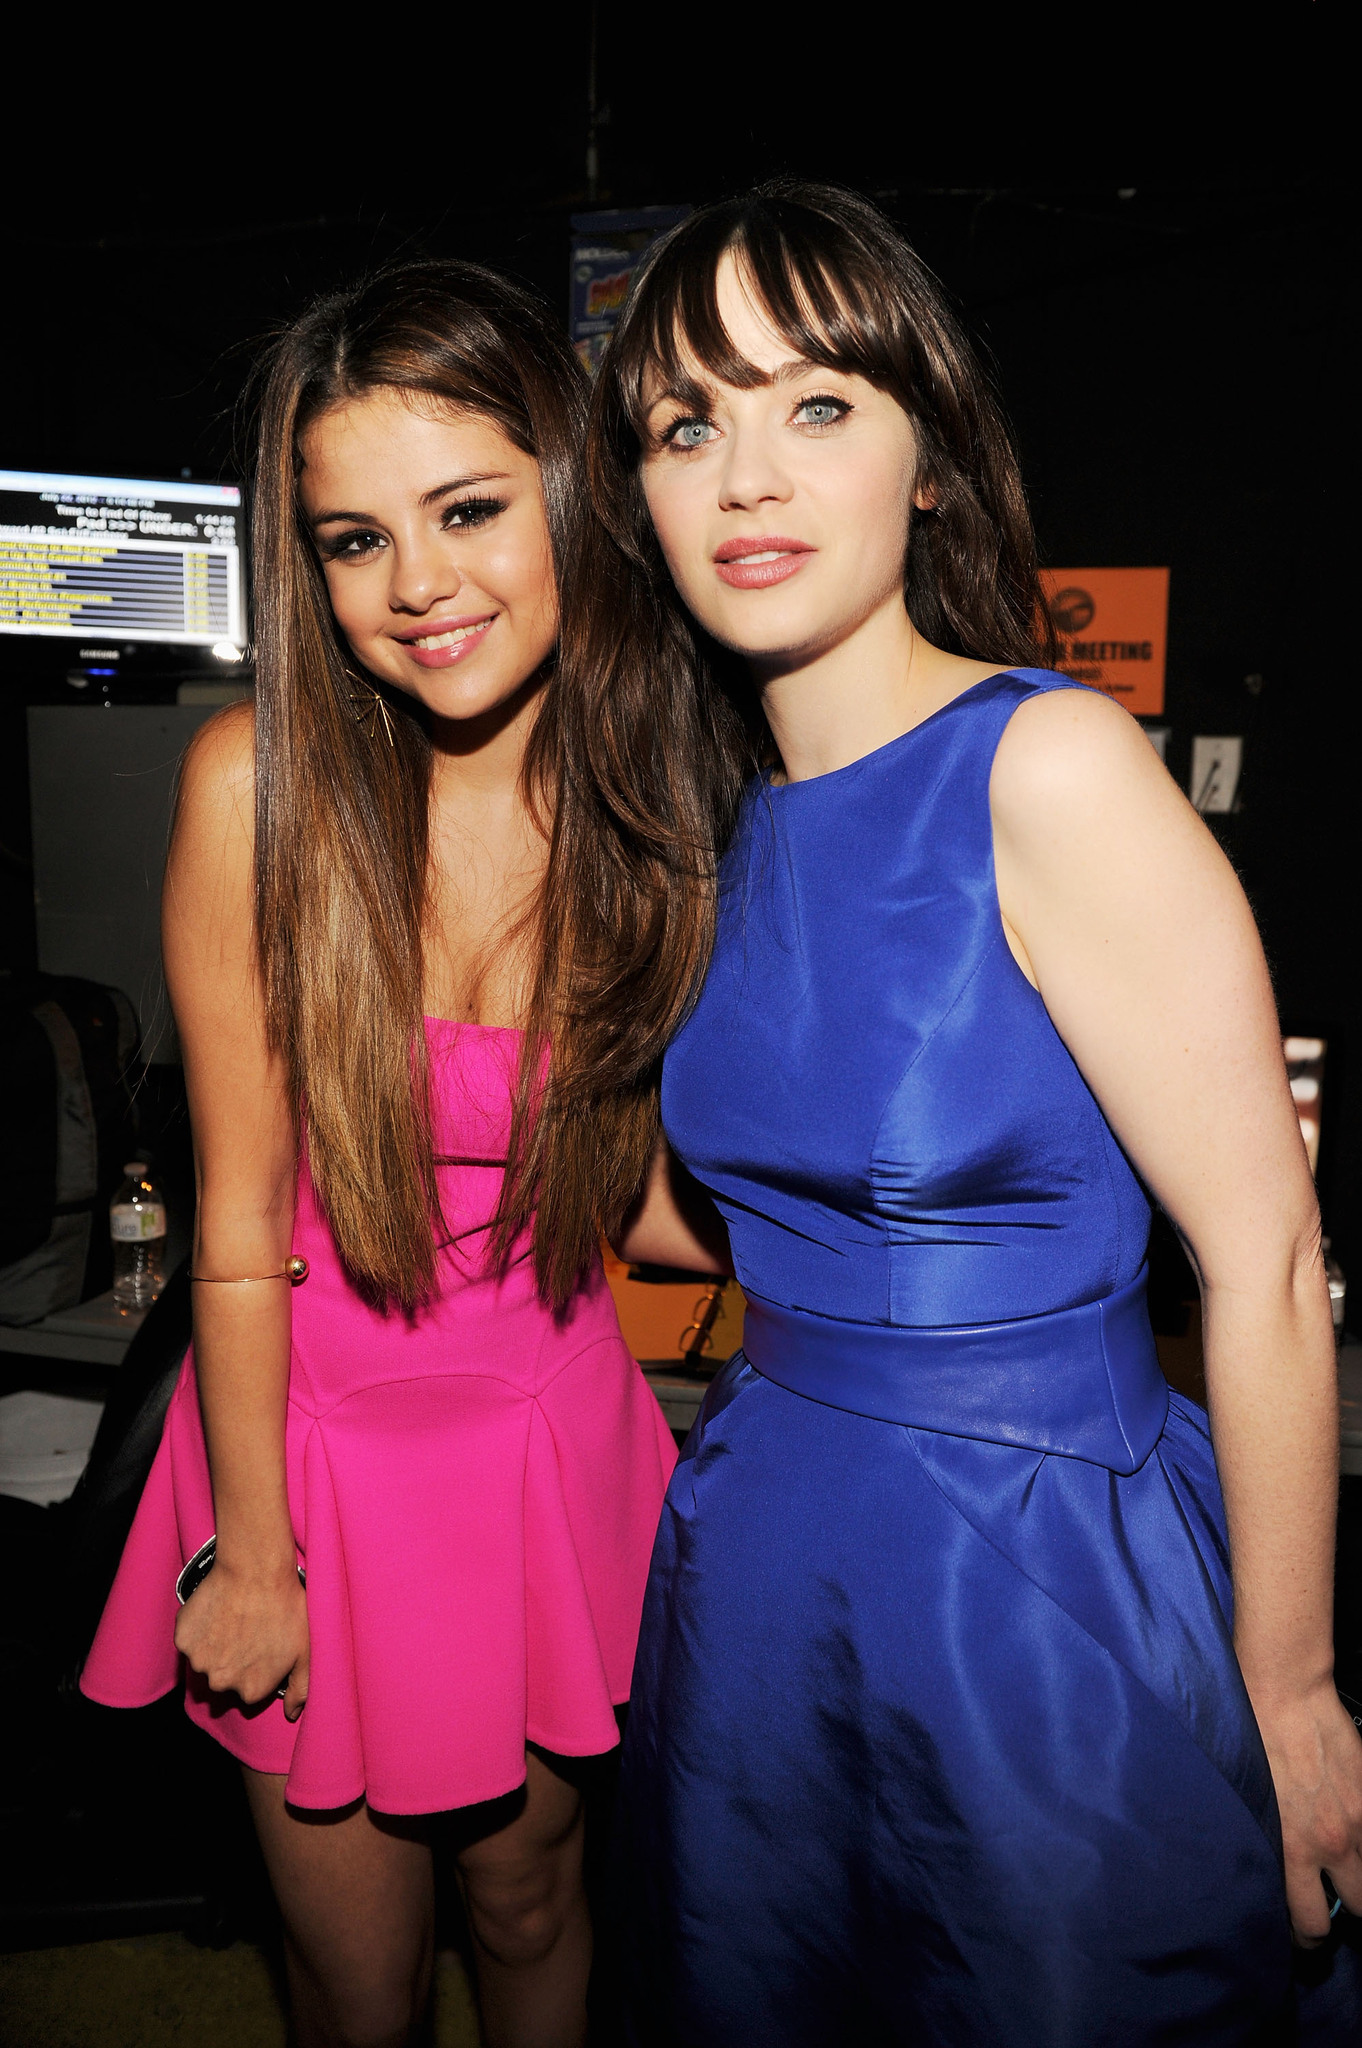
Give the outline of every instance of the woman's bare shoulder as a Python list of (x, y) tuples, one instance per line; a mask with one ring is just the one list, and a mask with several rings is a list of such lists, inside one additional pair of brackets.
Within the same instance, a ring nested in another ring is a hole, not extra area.
[(188, 746), (181, 765), (176, 825), (180, 829), (231, 832), (234, 826), (250, 833), (253, 823), (255, 781), (254, 705), (245, 701), (226, 706), (197, 730)]
[(996, 751), (989, 793), (996, 825), (1023, 841), (1036, 831), (1052, 838), (1069, 827), (1081, 833), (1118, 813), (1156, 815), (1194, 825), (1196, 818), (1136, 721), (1118, 703), (1096, 692), (1079, 688), (1042, 692), (1022, 702), (1011, 717)]

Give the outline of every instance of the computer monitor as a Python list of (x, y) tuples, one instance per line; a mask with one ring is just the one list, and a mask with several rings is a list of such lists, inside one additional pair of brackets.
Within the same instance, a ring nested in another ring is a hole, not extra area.
[(0, 469), (0, 635), (69, 644), (68, 659), (118, 658), (144, 648), (221, 649), (228, 659), (245, 645), (242, 494), (237, 486), (190, 481), (151, 481)]

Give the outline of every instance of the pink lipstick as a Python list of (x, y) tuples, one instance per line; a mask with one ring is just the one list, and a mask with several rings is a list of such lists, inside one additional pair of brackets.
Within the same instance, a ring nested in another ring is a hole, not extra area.
[(427, 669), (447, 668), (464, 659), (484, 641), (498, 614), (488, 614), (432, 620), (393, 636), (405, 647), (415, 662)]
[(798, 571), (816, 550), (802, 541), (782, 536), (737, 537), (723, 542), (713, 556), (718, 575), (726, 584), (738, 589), (760, 589), (783, 582)]

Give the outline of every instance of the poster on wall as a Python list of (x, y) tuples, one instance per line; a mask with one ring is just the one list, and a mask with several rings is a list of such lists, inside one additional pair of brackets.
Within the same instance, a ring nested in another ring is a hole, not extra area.
[(569, 313), (570, 333), (574, 349), (590, 372), (595, 370), (624, 304), (635, 267), (650, 244), (691, 212), (690, 206), (614, 209), (572, 215)]
[(1164, 711), (1168, 607), (1170, 571), (1166, 568), (1049, 569), (1042, 571), (1042, 585), (1059, 644), (1059, 670), (1112, 696), (1136, 717), (1158, 716)]

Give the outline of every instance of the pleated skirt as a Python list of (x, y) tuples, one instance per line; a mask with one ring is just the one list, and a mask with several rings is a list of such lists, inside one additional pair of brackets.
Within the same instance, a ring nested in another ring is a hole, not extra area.
[(807, 1399), (764, 1378), (739, 1354), (714, 1383), (669, 1489), (647, 1591), (623, 1769), (616, 1866), (631, 2039), (642, 2048), (888, 2048), (1084, 2048), (1362, 2040), (1356, 1958), (1337, 1942), (1311, 1962), (1312, 1989), (1295, 1982), (1271, 1775), (1230, 1642), (1230, 1583), (1220, 1490), (1203, 1414), (1176, 1396), (1154, 1452), (1128, 1477), (1083, 1461), (882, 1422)]

